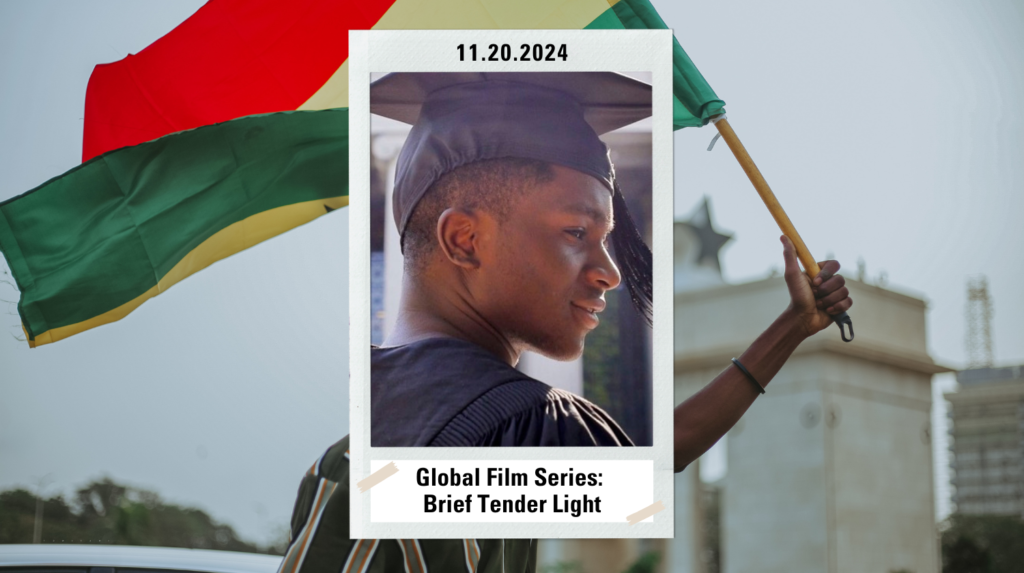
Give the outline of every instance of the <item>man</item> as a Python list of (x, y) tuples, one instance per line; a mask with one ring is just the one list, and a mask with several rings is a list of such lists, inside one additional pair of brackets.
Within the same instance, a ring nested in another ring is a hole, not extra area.
[[(291, 541), (279, 573), (317, 573), (321, 571), (369, 573), (396, 571), (445, 571), (531, 573), (536, 571), (536, 540), (349, 540), (348, 436), (330, 448), (308, 471), (301, 484), (292, 518)], [(739, 359), (751, 374), (749, 378), (734, 363), (701, 391), (676, 408), (674, 428), (675, 470), (680, 471), (705, 451), (733, 425), (761, 391), (755, 381), (767, 384), (799, 343), (808, 336), (831, 325), (830, 316), (849, 309), (852, 304), (835, 260), (823, 262), (821, 273), (812, 281), (800, 270), (792, 244), (783, 236), (785, 277), (791, 296), (791, 304)]]
[[(371, 85), (371, 112), (414, 124), (397, 162), (393, 206), (405, 258), (405, 272), (396, 325), (381, 347), (371, 350), (371, 443), (375, 446), (632, 446), (629, 436), (601, 408), (578, 396), (541, 383), (514, 369), (523, 351), (532, 350), (563, 361), (580, 357), (586, 335), (599, 324), (605, 293), (624, 281), (633, 299), (649, 317), (651, 297), (651, 255), (624, 208), (607, 149), (597, 135), (650, 116), (650, 86), (612, 73), (389, 74), (388, 75)], [(612, 259), (608, 243), (614, 243), (618, 266)]]
[[(605, 77), (604, 102), (573, 103), (594, 86), (565, 95), (547, 93), (555, 84), (574, 92), (573, 79), (565, 76), (545, 85), (514, 86), (525, 74), (463, 74), (455, 85), (427, 75), (396, 75), (375, 87), (399, 84), (389, 105), (374, 105), (374, 112), (416, 123), (400, 158), (394, 205), (406, 259), (406, 275), (396, 327), (381, 348), (372, 350), (371, 440), (374, 446), (409, 445), (627, 445), (631, 443), (615, 422), (590, 402), (530, 379), (512, 368), (523, 351), (531, 348), (560, 359), (579, 357), (587, 333), (598, 324), (604, 293), (624, 281), (640, 313), (651, 311), (650, 258), (625, 210), (606, 151), (595, 133), (609, 125), (600, 115), (584, 128), (586, 104), (603, 105), (628, 124), (649, 114), (649, 97), (638, 112), (637, 86)], [(489, 570), (528, 572), (536, 569), (536, 544), (531, 540), (347, 540), (348, 507), (347, 438), (335, 445), (304, 479), (293, 518), (292, 541), (281, 571), (416, 571), (411, 555), (434, 556), (434, 570)], [(836, 261), (825, 261), (813, 281), (800, 270), (792, 244), (781, 237), (791, 303), (756, 341), (709, 385), (676, 408), (674, 418), (675, 469), (679, 472), (719, 440), (759, 395), (803, 339), (832, 325), (831, 317), (852, 306)], [(531, 116), (508, 109), (540, 97), (556, 111)], [(444, 98), (431, 100), (430, 94), (454, 88)], [(462, 83), (483, 84), (463, 92)], [(459, 120), (468, 113), (474, 121)]]
[[(583, 398), (534, 380), (513, 368), (523, 351), (530, 348), (559, 359), (575, 359), (582, 353), (585, 335), (598, 325), (604, 292), (619, 285), (621, 278), (604, 245), (612, 224), (611, 195), (592, 178), (567, 168), (530, 161), (499, 159), (478, 162), (443, 176), (419, 206), (406, 235), (406, 277), (397, 324), (382, 348), (372, 349), (372, 438), (374, 445), (494, 446), (631, 445), (630, 439), (604, 411)], [(448, 189), (473, 188), (483, 180), (491, 180), (500, 193), (510, 193), (507, 211), (480, 209), (475, 212), (444, 207)], [(428, 228), (437, 226), (438, 243), (430, 244)]]

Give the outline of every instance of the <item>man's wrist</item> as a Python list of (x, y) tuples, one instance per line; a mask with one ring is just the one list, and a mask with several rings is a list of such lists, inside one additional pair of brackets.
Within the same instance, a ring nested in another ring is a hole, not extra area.
[(776, 321), (782, 332), (782, 336), (794, 340), (798, 344), (812, 335), (803, 316), (799, 313), (790, 304), (783, 312)]

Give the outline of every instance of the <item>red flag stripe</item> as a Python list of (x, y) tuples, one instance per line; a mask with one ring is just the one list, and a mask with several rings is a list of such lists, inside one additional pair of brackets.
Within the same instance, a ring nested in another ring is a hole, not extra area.
[(211, 0), (186, 21), (137, 54), (109, 64), (97, 65), (90, 78), (86, 95), (83, 146), (83, 161), (111, 150), (148, 141), (170, 133), (249, 115), (296, 109), (314, 94), (348, 58), (348, 29), (370, 29), (383, 15), (395, 0), (363, 0), (355, 3), (329, 0)]

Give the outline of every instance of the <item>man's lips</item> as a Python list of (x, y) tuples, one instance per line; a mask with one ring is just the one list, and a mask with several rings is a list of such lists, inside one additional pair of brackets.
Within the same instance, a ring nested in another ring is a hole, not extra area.
[(606, 303), (602, 298), (595, 298), (593, 299), (588, 299), (573, 301), (572, 304), (588, 312), (599, 313), (605, 309)]
[(600, 321), (597, 314), (605, 309), (606, 305), (605, 301), (601, 299), (586, 299), (588, 300), (577, 301), (570, 303), (574, 312), (581, 320), (588, 329), (594, 329), (599, 325)]

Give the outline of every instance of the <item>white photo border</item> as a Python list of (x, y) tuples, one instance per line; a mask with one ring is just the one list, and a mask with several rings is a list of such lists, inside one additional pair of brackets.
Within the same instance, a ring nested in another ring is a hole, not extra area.
[[(672, 32), (668, 30), (354, 30), (349, 32), (349, 113), (350, 409), (350, 534), (353, 539), (370, 538), (673, 538), (674, 501), (673, 424), (673, 215)], [(652, 241), (654, 288), (652, 352), (652, 447), (445, 448), (441, 447), (373, 448), (370, 443), (370, 136), (369, 89), (371, 72), (467, 72), (471, 71), (592, 71), (651, 72), (652, 84)], [(623, 515), (618, 523), (374, 523), (370, 521), (370, 492), (360, 493), (357, 483), (371, 474), (371, 461), (395, 461), (400, 471), (412, 471), (415, 460), (653, 460), (653, 502), (661, 502), (665, 508), (647, 520), (630, 526)], [(569, 58), (563, 62), (474, 62), (457, 60), (457, 44), (495, 44), (567, 44)]]

